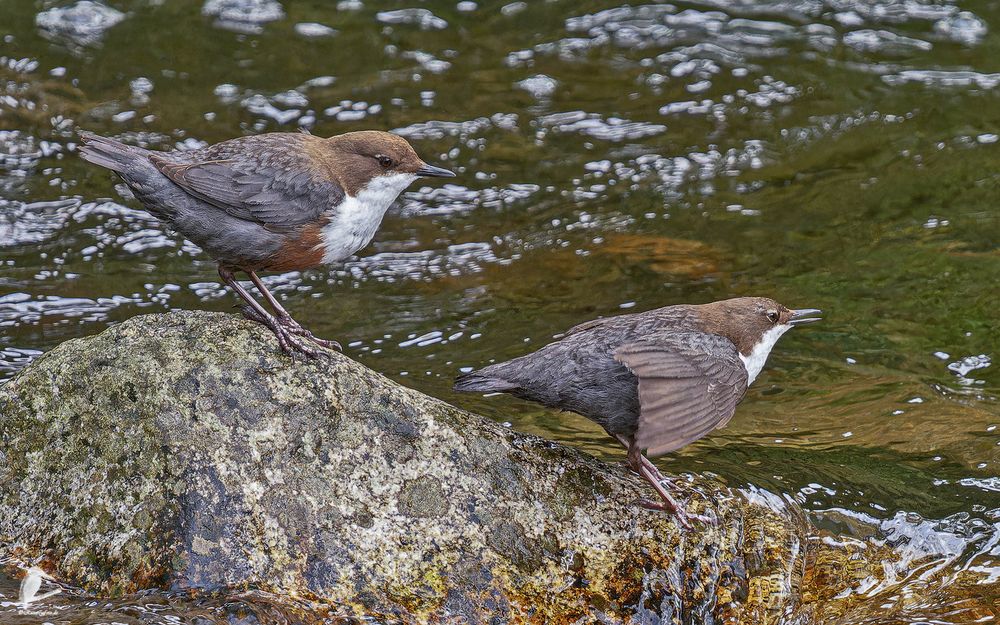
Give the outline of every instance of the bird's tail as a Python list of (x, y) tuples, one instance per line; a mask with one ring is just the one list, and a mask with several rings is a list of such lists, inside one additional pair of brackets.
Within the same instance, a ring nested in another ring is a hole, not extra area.
[(517, 388), (518, 385), (509, 381), (487, 375), (478, 370), (473, 372), (465, 373), (458, 376), (454, 385), (454, 390), (464, 392), (481, 392), (485, 393), (496, 392), (507, 392)]
[(114, 139), (101, 136), (88, 132), (79, 132), (84, 145), (79, 148), (80, 157), (87, 161), (118, 173), (124, 173), (135, 161), (139, 157), (145, 153), (144, 149), (126, 145)]

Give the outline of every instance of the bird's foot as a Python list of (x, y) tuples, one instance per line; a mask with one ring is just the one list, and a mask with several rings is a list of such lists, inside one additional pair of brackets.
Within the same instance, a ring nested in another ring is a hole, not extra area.
[[(316, 358), (329, 355), (317, 349), (302, 339), (312, 337), (306, 337), (280, 323), (275, 317), (262, 315), (249, 306), (243, 306), (242, 311), (246, 318), (259, 323), (267, 327), (275, 334), (282, 352), (288, 355), (292, 355), (297, 352), (309, 358)], [(317, 346), (326, 347), (321, 343), (317, 340)]]
[(312, 334), (311, 332), (303, 327), (289, 315), (286, 314), (276, 317), (277, 323), (281, 325), (291, 334), (305, 338), (326, 349), (333, 349), (337, 351), (342, 351), (342, 347), (340, 343), (334, 340), (321, 339)]
[(656, 481), (660, 485), (672, 489), (676, 488), (674, 480), (663, 475), (651, 462), (649, 466), (651, 474), (651, 478)]
[(650, 484), (659, 496), (659, 501), (652, 501), (644, 499), (640, 500), (639, 505), (648, 509), (666, 512), (675, 516), (682, 527), (689, 530), (692, 526), (692, 521), (710, 524), (714, 524), (714, 520), (706, 516), (690, 513), (672, 497), (670, 491), (675, 489), (673, 482), (662, 474), (646, 457), (640, 454), (637, 458), (633, 458), (629, 461), (633, 469)]
[(692, 521), (701, 523), (713, 526), (717, 525), (717, 520), (713, 516), (689, 513), (682, 507), (672, 500), (654, 501), (646, 499), (641, 499), (638, 503), (639, 506), (650, 510), (665, 512), (674, 516), (682, 527), (686, 529), (692, 529)]

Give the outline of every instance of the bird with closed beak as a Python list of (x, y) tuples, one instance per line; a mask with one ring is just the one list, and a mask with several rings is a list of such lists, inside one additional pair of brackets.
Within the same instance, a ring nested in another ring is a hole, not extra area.
[(688, 516), (664, 486), (669, 483), (643, 452), (653, 456), (673, 452), (727, 424), (751, 383), (758, 377), (773, 346), (782, 335), (793, 327), (818, 321), (816, 309), (791, 310), (767, 297), (743, 297), (699, 305), (675, 305), (644, 312), (598, 319), (573, 327), (557, 340), (528, 355), (460, 375), (454, 387), (458, 391), (508, 394), (553, 408), (575, 412), (599, 424), (627, 449), (627, 464), (654, 487), (662, 502), (642, 501), (644, 506), (675, 513), (682, 525), (689, 526)]
[[(218, 262), (219, 276), (244, 300), (243, 315), (270, 328), (284, 353), (298, 352), (313, 357), (321, 354), (314, 346), (341, 349), (338, 343), (317, 338), (295, 321), (259, 279), (258, 272), (302, 270), (343, 261), (371, 242), (387, 210), (400, 193), (419, 177), (454, 177), (451, 171), (425, 163), (404, 138), (387, 132), (360, 131), (324, 138), (304, 133), (272, 133), (236, 138), (196, 150), (159, 152), (125, 144), (110, 138), (82, 132), (81, 158), (116, 172), (149, 212), (187, 238)], [(245, 272), (268, 305), (270, 312), (235, 279), (235, 272)]]

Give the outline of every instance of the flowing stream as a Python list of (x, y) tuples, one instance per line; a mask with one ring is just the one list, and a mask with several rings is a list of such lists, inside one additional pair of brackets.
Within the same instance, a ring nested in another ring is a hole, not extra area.
[[(626, 5), (614, 0), (519, 2), (260, 0), (7, 0), (0, 3), (0, 381), (62, 341), (93, 334), (128, 317), (177, 308), (234, 311), (210, 260), (120, 194), (112, 175), (77, 158), (77, 130), (84, 129), (158, 149), (190, 148), (244, 134), (305, 129), (321, 136), (368, 128), (393, 129), (410, 140), (427, 160), (460, 173), (454, 180), (415, 184), (389, 213), (374, 243), (342, 267), (265, 277), (292, 313), (319, 336), (339, 339), (348, 355), (408, 386), (616, 462), (622, 451), (589, 421), (504, 397), (483, 398), (452, 393), (451, 381), (461, 370), (534, 350), (571, 325), (603, 315), (745, 295), (769, 295), (790, 307), (823, 308), (825, 320), (784, 337), (728, 427), (660, 462), (665, 470), (711, 472), (735, 487), (750, 484), (797, 500), (820, 526), (845, 530), (862, 524), (907, 553), (914, 565), (891, 582), (856, 588), (856, 612), (827, 617), (829, 623), (970, 623), (1000, 616), (1000, 251), (1000, 3), (983, 0), (718, 0)], [(159, 593), (105, 602), (71, 590), (23, 609), (17, 604), (18, 580), (0, 575), (0, 620), (4, 623), (240, 623), (272, 620), (269, 596), (190, 599)]]

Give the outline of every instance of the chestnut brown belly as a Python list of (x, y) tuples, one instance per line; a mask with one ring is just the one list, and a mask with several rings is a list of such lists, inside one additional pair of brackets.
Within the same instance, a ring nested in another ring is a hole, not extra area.
[(277, 251), (269, 257), (263, 260), (256, 269), (270, 271), (300, 271), (321, 265), (324, 257), (324, 245), (322, 237), (323, 224), (318, 223), (304, 226), (298, 232), (288, 236), (285, 241)]

